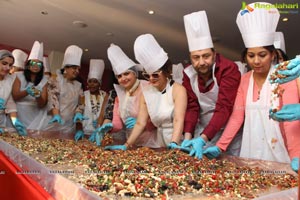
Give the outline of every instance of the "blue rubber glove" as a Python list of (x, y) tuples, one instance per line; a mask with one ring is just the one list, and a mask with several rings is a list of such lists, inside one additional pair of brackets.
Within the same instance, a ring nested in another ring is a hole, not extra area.
[(204, 147), (206, 143), (202, 137), (200, 137), (190, 140), (186, 141), (183, 147), (185, 148), (188, 147), (192, 146), (192, 148), (189, 154), (190, 156), (194, 156), (199, 159), (202, 159), (203, 155), (203, 147)]
[(54, 115), (52, 119), (50, 120), (48, 124), (50, 124), (55, 123), (55, 122), (60, 124), (63, 125), (64, 123), (64, 122), (59, 114), (55, 114), (57, 115)]
[(107, 146), (103, 149), (106, 150), (125, 150), (123, 151), (127, 150), (127, 147), (124, 145), (114, 145), (112, 146)]
[(169, 148), (167, 149), (180, 149), (181, 147), (174, 142), (170, 142), (172, 143), (169, 143), (167, 147)]
[(203, 151), (204, 156), (205, 155), (210, 159), (216, 158), (216, 157), (220, 156), (221, 152), (220, 148), (217, 146), (213, 146), (209, 147)]
[(0, 134), (3, 134), (4, 133), (4, 129), (0, 128)]
[(78, 130), (76, 133), (74, 138), (76, 142), (79, 140), (84, 138), (84, 132), (82, 130)]
[(92, 123), (93, 126), (96, 130), (98, 123), (98, 121), (97, 120), (93, 120)]
[(132, 129), (136, 123), (136, 118), (132, 117), (128, 117), (125, 122), (125, 125), (127, 129)]
[(35, 97), (35, 94), (33, 89), (32, 86), (27, 86), (26, 91), (28, 94), (29, 95), (33, 97)]
[(280, 122), (285, 121), (289, 121), (300, 120), (300, 104), (285, 104), (280, 110), (275, 113), (270, 109), (269, 114), (270, 117), (275, 120)]
[(291, 165), (292, 170), (296, 172), (298, 172), (299, 168), (299, 158), (293, 158), (290, 165)]
[(85, 120), (90, 119), (86, 117), (81, 114), (82, 113), (77, 112), (74, 117), (73, 119), (73, 123), (74, 123)]
[(89, 138), (89, 141), (93, 143), (97, 140), (96, 139), (97, 130), (93, 131)]
[(27, 134), (26, 128), (22, 122), (21, 121), (20, 122), (18, 118), (12, 118), (12, 122), (19, 135), (24, 136), (28, 135)]
[(97, 132), (95, 136), (96, 141), (96, 145), (99, 146), (101, 146), (101, 143), (103, 139), (106, 132)]
[[(299, 77), (300, 77), (300, 58), (296, 57), (297, 58), (292, 59), (288, 65), (286, 70), (278, 70), (278, 72), (279, 74), (287, 76), (286, 78), (281, 78), (283, 79), (278, 78), (275, 80), (274, 81), (274, 82), (282, 84), (293, 80)], [(274, 67), (277, 67), (281, 64), (279, 64)]]
[(0, 110), (4, 110), (5, 108), (5, 100), (2, 98), (0, 98)]
[(112, 123), (107, 123), (101, 126), (96, 129), (96, 133), (95, 138), (97, 147), (98, 146), (100, 146), (105, 134), (106, 133), (113, 127)]

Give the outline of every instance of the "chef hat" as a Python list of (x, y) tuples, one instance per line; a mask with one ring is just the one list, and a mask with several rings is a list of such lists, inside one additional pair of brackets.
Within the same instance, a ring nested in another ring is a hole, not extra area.
[(241, 74), (243, 74), (247, 72), (247, 70), (246, 63), (242, 63), (241, 61), (234, 61), (235, 63), (235, 65), (236, 63)]
[(19, 49), (16, 49), (12, 51), (12, 55), (14, 56), (15, 60), (14, 64), (13, 64), (14, 66), (19, 68), (24, 69), (25, 65), (25, 61), (27, 61), (28, 54), (23, 51)]
[(275, 32), (278, 22), (280, 14), (276, 8), (271, 4), (263, 2), (255, 2), (247, 5), (246, 9), (239, 11), (237, 17), (236, 22), (241, 33), (246, 48), (267, 46), (273, 45)]
[(44, 72), (51, 72), (50, 67), (49, 61), (48, 57), (43, 57), (43, 60)]
[(141, 64), (147, 73), (152, 73), (156, 71), (162, 67), (166, 62), (168, 59), (168, 55), (158, 43), (155, 39), (153, 35), (149, 34), (143, 34), (138, 37), (135, 41), (134, 46), (134, 51), (136, 60)]
[(210, 32), (207, 16), (205, 11), (199, 11), (184, 16), (184, 22), (186, 34), (188, 42), (189, 50), (191, 52), (197, 50), (201, 50), (210, 48), (214, 48)]
[(41, 43), (37, 41), (35, 41), (32, 47), (31, 51), (29, 55), (28, 60), (32, 60), (36, 59), (40, 61), (43, 61), (43, 43)]
[(75, 45), (70, 45), (65, 51), (62, 67), (63, 69), (66, 65), (70, 65), (81, 66), (81, 59), (83, 52), (83, 50), (79, 47)]
[(94, 78), (98, 80), (100, 84), (101, 82), (105, 66), (104, 61), (101, 59), (91, 59), (90, 62), (88, 78), (88, 80)]
[(280, 49), (284, 52), (286, 53), (285, 44), (284, 36), (282, 32), (275, 32), (274, 46), (276, 49)]
[(109, 48), (107, 50), (108, 57), (110, 61), (115, 75), (117, 75), (121, 74), (126, 71), (130, 68), (137, 65), (137, 64), (130, 59), (122, 50), (119, 46), (112, 44), (111, 44)]
[(182, 82), (183, 76), (183, 72), (184, 68), (182, 64), (183, 63), (179, 63), (177, 64), (173, 64), (172, 67), (172, 79), (176, 82), (181, 84)]

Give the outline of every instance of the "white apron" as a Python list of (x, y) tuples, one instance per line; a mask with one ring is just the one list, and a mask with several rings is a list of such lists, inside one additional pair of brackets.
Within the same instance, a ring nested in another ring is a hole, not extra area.
[[(36, 98), (33, 97), (29, 95), (28, 95), (16, 102), (18, 113), (18, 117), (23, 124), (24, 124), (27, 129), (36, 130), (40, 130), (46, 127), (48, 123), (47, 118), (47, 105), (43, 108), (39, 108), (36, 101)], [(33, 86), (33, 83), (30, 82), (28, 83), (25, 78), (24, 73), (19, 73), (18, 72), (17, 77), (20, 81), (21, 85), (20, 86), (20, 90), (23, 91), (29, 86)], [(45, 76), (37, 86), (34, 86), (41, 91), (42, 91), (47, 82), (47, 78)]]
[[(85, 120), (84, 119), (82, 123), (83, 125), (83, 129), (85, 134), (90, 135), (95, 129), (93, 126), (93, 121), (98, 119), (99, 116), (102, 108), (104, 99), (106, 94), (104, 91), (100, 90), (99, 98), (97, 102), (96, 95), (91, 95), (89, 90), (88, 90), (84, 92), (85, 99), (85, 103), (84, 116), (88, 117), (90, 119)], [(93, 101), (94, 104), (96, 104), (97, 108), (96, 110), (92, 111), (92, 106), (91, 102)], [(91, 96), (93, 99), (91, 101)]]
[[(65, 124), (61, 125), (56, 123), (51, 124), (45, 129), (43, 130), (50, 131), (56, 131), (65, 134), (74, 134), (75, 130), (75, 125), (73, 122), (73, 118), (75, 114), (76, 108), (77, 107), (79, 102), (78, 102), (81, 91), (81, 83), (75, 80), (72, 82), (67, 81), (62, 75), (58, 73), (56, 80), (58, 81), (60, 91), (59, 98), (60, 114)], [(51, 115), (50, 120), (52, 117)]]
[[(9, 99), (12, 99), (11, 93), (12, 91), (12, 86), (15, 79), (15, 76), (11, 75), (7, 75), (3, 80), (0, 80), (0, 98), (3, 98), (5, 101), (5, 105), (7, 110), (7, 103)], [(7, 123), (9, 123), (10, 120), (7, 120), (7, 117), (5, 113), (7, 111), (3, 110), (0, 110), (0, 127), (6, 127)]]
[[(196, 95), (198, 99), (198, 102), (200, 106), (200, 111), (199, 120), (197, 124), (195, 129), (194, 136), (195, 138), (200, 136), (200, 135), (209, 123), (215, 111), (215, 106), (218, 99), (219, 88), (216, 77), (215, 76), (215, 63), (212, 68), (212, 77), (214, 82), (214, 86), (212, 87), (210, 91), (203, 93), (200, 92), (198, 85), (198, 74), (195, 70), (192, 65), (191, 65), (184, 70), (188, 77), (189, 77), (191, 86), (193, 91)], [(240, 149), (242, 137), (241, 131), (239, 131), (239, 132), (235, 137), (228, 148), (226, 152), (231, 155), (238, 155), (240, 151)], [(206, 144), (205, 148), (215, 145), (221, 136), (224, 130), (224, 128), (223, 128)]]
[(279, 123), (269, 118), (270, 101), (271, 93), (271, 85), (268, 80), (265, 81), (260, 92), (260, 99), (253, 103), (253, 89), (254, 87), (253, 72), (252, 72), (249, 83), (246, 100), (245, 114), (245, 118), (241, 151), (240, 156), (242, 157), (265, 160), (271, 161), (284, 162), (289, 163), (290, 161), (289, 156), (283, 141), (282, 135), (280, 130)]
[[(134, 95), (136, 96), (130, 96), (128, 95), (123, 87), (115, 84), (114, 87), (116, 91), (119, 101), (119, 110), (120, 116), (123, 122), (124, 125), (126, 123), (125, 122), (128, 117), (132, 117), (137, 118), (139, 110), (140, 100), (140, 98), (142, 94), (142, 90), (143, 86), (141, 85), (148, 85), (148, 81), (140, 80), (140, 84), (136, 90), (140, 90)], [(135, 143), (135, 145), (140, 146), (144, 146), (152, 148), (156, 148), (160, 147), (157, 143), (157, 136), (156, 129), (150, 131), (145, 129), (141, 135), (138, 138)], [(128, 129), (124, 128), (123, 132), (126, 136), (127, 139), (131, 133), (132, 129)]]
[(163, 94), (154, 87), (150, 85), (146, 86), (148, 87), (143, 88), (143, 92), (144, 96), (146, 102), (149, 115), (152, 122), (158, 129), (157, 130), (157, 143), (162, 147), (166, 147), (172, 140), (173, 129), (174, 107), (173, 94), (172, 96), (173, 90), (173, 86), (174, 85), (170, 86), (170, 81), (168, 81), (165, 92)]

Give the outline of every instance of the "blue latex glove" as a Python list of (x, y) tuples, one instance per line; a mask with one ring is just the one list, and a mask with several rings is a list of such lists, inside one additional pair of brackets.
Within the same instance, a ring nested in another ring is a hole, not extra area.
[(5, 108), (5, 100), (2, 98), (0, 98), (0, 110), (4, 110)]
[(275, 120), (280, 122), (283, 121), (289, 121), (300, 120), (300, 104), (285, 104), (280, 110), (275, 113), (270, 109), (269, 114), (270, 117)]
[(73, 123), (77, 123), (76, 122), (85, 120), (90, 119), (86, 117), (81, 114), (82, 113), (77, 112), (74, 117), (73, 119)]
[(94, 128), (96, 129), (98, 124), (98, 121), (97, 120), (93, 120), (92, 123)]
[(27, 86), (26, 91), (30, 96), (35, 97), (35, 94), (33, 89), (32, 86)]
[(89, 141), (93, 143), (96, 141), (96, 136), (97, 132), (95, 129), (95, 132), (94, 130), (89, 138)]
[(20, 122), (18, 118), (12, 118), (12, 122), (19, 135), (24, 136), (28, 135), (27, 134), (26, 128), (22, 122), (21, 121)]
[(4, 133), (4, 129), (0, 128), (0, 134), (3, 134)]
[[(286, 70), (278, 70), (278, 72), (279, 74), (287, 76), (286, 78), (282, 78), (282, 79), (277, 78), (274, 82), (282, 84), (293, 80), (299, 77), (300, 77), (300, 58), (296, 57), (297, 58), (292, 59), (288, 65)], [(279, 64), (274, 67), (277, 67), (281, 64)]]
[(200, 137), (190, 140), (186, 141), (183, 147), (186, 148), (192, 146), (192, 148), (189, 154), (190, 156), (194, 156), (199, 159), (202, 159), (203, 153), (203, 147), (204, 147), (206, 143), (202, 137)]
[(112, 123), (107, 123), (99, 127), (95, 130), (96, 132), (95, 138), (96, 142), (96, 145), (99, 146), (101, 145), (101, 141), (103, 140), (105, 133), (106, 133), (113, 127)]
[(211, 146), (213, 147), (209, 147), (203, 151), (204, 156), (205, 155), (210, 159), (212, 159), (218, 157), (221, 153), (221, 151), (219, 147), (217, 146)]
[(106, 132), (97, 132), (95, 136), (96, 141), (96, 145), (99, 146), (101, 146), (101, 143), (103, 139)]
[(127, 147), (124, 145), (114, 145), (112, 146), (107, 146), (103, 149), (108, 150), (125, 150), (123, 151), (127, 150)]
[(52, 119), (50, 120), (48, 124), (51, 124), (56, 122), (62, 125), (64, 124), (64, 122), (59, 114), (55, 114), (57, 115), (54, 115)]
[(136, 123), (136, 118), (132, 117), (128, 117), (125, 122), (125, 125), (127, 129), (132, 129)]
[(299, 158), (293, 158), (290, 165), (291, 165), (292, 170), (296, 172), (298, 172), (299, 168)]
[(169, 148), (167, 149), (180, 149), (181, 147), (174, 142), (170, 142), (172, 143), (169, 143), (167, 147)]
[(76, 133), (74, 138), (76, 142), (79, 140), (84, 138), (84, 132), (82, 130), (78, 130)]

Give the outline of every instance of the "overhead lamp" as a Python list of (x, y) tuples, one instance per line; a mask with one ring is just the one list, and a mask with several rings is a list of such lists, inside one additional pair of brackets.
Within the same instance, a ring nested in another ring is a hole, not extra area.
[(286, 17), (282, 19), (283, 22), (287, 22), (289, 19)]
[(154, 10), (150, 10), (149, 9), (148, 14), (152, 15), (156, 13), (155, 12)]
[(81, 28), (84, 28), (88, 26), (85, 22), (81, 21), (74, 21), (72, 22), (74, 26)]

